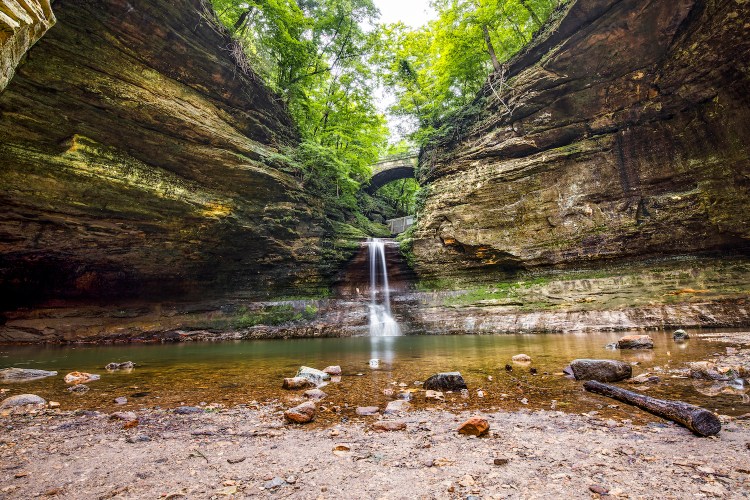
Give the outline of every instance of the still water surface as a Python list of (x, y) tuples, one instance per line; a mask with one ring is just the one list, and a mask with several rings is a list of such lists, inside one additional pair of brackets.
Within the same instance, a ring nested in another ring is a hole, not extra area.
[[(612, 358), (634, 363), (634, 375), (661, 369), (662, 382), (645, 391), (652, 396), (680, 399), (731, 415), (746, 413), (750, 408), (743, 400), (742, 391), (714, 396), (702, 394), (705, 383), (672, 377), (668, 370), (684, 367), (686, 362), (707, 359), (723, 350), (725, 345), (696, 338), (681, 344), (675, 343), (669, 333), (653, 333), (656, 349), (646, 351), (608, 350), (603, 347), (622, 336), (617, 333), (544, 335), (362, 337), (337, 339), (310, 339), (140, 345), (41, 347), (0, 346), (0, 368), (13, 366), (59, 371), (59, 376), (38, 381), (0, 385), (8, 395), (30, 392), (61, 403), (61, 409), (136, 409), (144, 407), (213, 404), (229, 405), (276, 401), (287, 407), (301, 400), (300, 393), (281, 390), (282, 378), (294, 376), (300, 364), (323, 369), (327, 365), (340, 365), (343, 371), (341, 381), (322, 388), (330, 395), (322, 405), (330, 420), (353, 417), (356, 406), (380, 405), (381, 409), (401, 391), (421, 388), (415, 384), (440, 371), (461, 371), (470, 389), (469, 395), (447, 394), (445, 402), (426, 401), (422, 392), (414, 391), (412, 403), (417, 407), (436, 407), (454, 410), (529, 409), (553, 409), (576, 412), (598, 410), (614, 417), (640, 419), (640, 413), (624, 405), (583, 392), (581, 383), (563, 377), (560, 372), (574, 358)], [(62, 376), (75, 370), (101, 374), (101, 379), (87, 384), (91, 390), (81, 395), (69, 392)], [(115, 361), (133, 361), (138, 366), (130, 372), (106, 372), (103, 365)], [(510, 357), (521, 352), (532, 357), (531, 365), (513, 364)], [(128, 397), (127, 405), (118, 406), (112, 401), (119, 396)], [(373, 357), (381, 360), (376, 370), (367, 365)], [(620, 408), (607, 408), (606, 404), (618, 404)], [(537, 375), (530, 374), (530, 367), (537, 368)], [(512, 365), (513, 371), (506, 371), (505, 364)]]

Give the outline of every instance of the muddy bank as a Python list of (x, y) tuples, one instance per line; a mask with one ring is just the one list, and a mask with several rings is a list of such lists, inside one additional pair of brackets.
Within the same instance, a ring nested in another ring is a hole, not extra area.
[(716, 439), (699, 438), (674, 425), (655, 421), (641, 427), (625, 420), (603, 419), (595, 414), (573, 415), (555, 411), (484, 413), (492, 428), (485, 439), (457, 435), (456, 428), (468, 415), (424, 410), (395, 419), (406, 423), (406, 431), (378, 433), (370, 430), (376, 416), (322, 428), (283, 424), (280, 407), (251, 405), (180, 415), (164, 410), (139, 410), (137, 425), (127, 425), (104, 414), (44, 411), (38, 415), (7, 417), (0, 420), (1, 497), (6, 498), (54, 497), (61, 498), (216, 498), (278, 495), (285, 498), (463, 498), (527, 498), (598, 497), (592, 491), (608, 491), (613, 497), (630, 498), (740, 497), (748, 494), (750, 421), (724, 418), (724, 429)]

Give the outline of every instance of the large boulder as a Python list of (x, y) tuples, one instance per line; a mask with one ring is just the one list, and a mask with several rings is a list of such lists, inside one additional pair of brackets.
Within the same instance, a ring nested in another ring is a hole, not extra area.
[(601, 382), (615, 382), (631, 378), (632, 374), (632, 367), (626, 362), (615, 360), (576, 359), (569, 364), (576, 380), (595, 380)]
[(32, 394), (22, 394), (20, 395), (12, 396), (3, 400), (0, 404), (0, 408), (9, 408), (30, 405), (44, 405), (48, 402), (39, 396)]
[(460, 372), (443, 372), (432, 376), (425, 381), (422, 387), (426, 390), (443, 391), (459, 391), (468, 388)]
[(299, 368), (296, 377), (304, 378), (308, 380), (315, 385), (318, 386), (322, 384), (326, 381), (330, 380), (330, 374), (318, 369), (312, 368), (305, 366)]
[(653, 349), (654, 345), (653, 339), (647, 335), (631, 335), (620, 338), (617, 344), (619, 349)]
[(52, 376), (56, 376), (58, 372), (56, 371), (48, 371), (35, 369), (17, 368), (12, 367), (0, 370), (0, 381), (5, 382), (15, 382), (36, 380)]

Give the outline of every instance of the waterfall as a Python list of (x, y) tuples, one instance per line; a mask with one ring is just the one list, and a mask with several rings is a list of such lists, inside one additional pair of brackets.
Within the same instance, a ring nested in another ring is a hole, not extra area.
[[(390, 301), (390, 293), (384, 241), (378, 238), (372, 238), (367, 241), (369, 251), (370, 283), (369, 330), (372, 337), (396, 336), (401, 335), (400, 328), (391, 314)], [(381, 289), (377, 288), (380, 283)], [(380, 304), (378, 300), (380, 295)]]

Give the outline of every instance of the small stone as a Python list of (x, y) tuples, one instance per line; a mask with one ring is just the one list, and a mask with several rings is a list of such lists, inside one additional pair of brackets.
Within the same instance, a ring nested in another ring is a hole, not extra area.
[(470, 418), (466, 421), (457, 429), (459, 434), (468, 435), (479, 436), (483, 435), (488, 432), (490, 427), (488, 421), (480, 417), (475, 416)]
[(406, 423), (401, 421), (392, 421), (383, 420), (375, 422), (372, 426), (372, 429), (379, 432), (384, 432), (395, 431), (406, 430)]
[(366, 407), (357, 407), (356, 410), (357, 415), (362, 416), (370, 416), (378, 414), (379, 410), (380, 409), (376, 406), (370, 406)]
[(317, 389), (312, 389), (308, 390), (303, 393), (304, 397), (305, 397), (312, 400), (320, 400), (326, 397), (327, 397), (327, 393), (321, 390), (316, 388)]
[(282, 386), (283, 389), (293, 390), (306, 389), (310, 387), (314, 387), (316, 385), (306, 378), (302, 377), (293, 377), (291, 378), (284, 378)]
[(679, 329), (673, 332), (673, 339), (676, 341), (688, 340), (690, 337), (688, 333), (685, 330)]
[(128, 401), (126, 397), (122, 396), (121, 396), (114, 399), (114, 402), (119, 405), (123, 405), (127, 403)]
[(597, 484), (593, 484), (589, 486), (589, 490), (593, 493), (601, 495), (607, 495), (609, 491), (609, 489)]
[(444, 373), (439, 373), (430, 377), (424, 382), (423, 387), (425, 390), (444, 391), (459, 391), (463, 389), (467, 389), (467, 386), (460, 372), (442, 372)]
[(50, 409), (51, 408), (58, 408), (60, 407), (60, 403), (55, 401), (49, 401), (48, 405)]
[(654, 345), (653, 339), (647, 335), (629, 335), (622, 338), (618, 340), (618, 349), (653, 349)]
[(464, 487), (468, 487), (472, 486), (476, 483), (475, 482), (474, 478), (470, 475), (466, 474), (462, 479), (458, 481), (458, 484)]
[(73, 371), (75, 372), (68, 373), (64, 378), (64, 382), (71, 384), (81, 384), (101, 379), (99, 375), (85, 372)]
[(499, 466), (505, 465), (509, 463), (509, 459), (505, 457), (496, 457), (498, 458), (494, 458), (493, 463), (494, 465)]
[(111, 413), (110, 418), (113, 419), (120, 420), (128, 422), (137, 420), (137, 415), (133, 412), (116, 412), (112, 414)]
[(517, 354), (512, 357), (512, 361), (518, 363), (530, 363), (531, 361), (531, 357), (526, 354)]
[(334, 366), (329, 366), (323, 369), (322, 371), (330, 375), (338, 376), (342, 374), (342, 371), (340, 366), (336, 365)]
[(484, 398), (485, 394), (484, 393), (482, 390), (478, 390), (477, 393), (477, 397), (480, 398)]
[(138, 434), (134, 436), (132, 436), (127, 438), (126, 441), (131, 444), (141, 442), (147, 442), (151, 441), (151, 439), (148, 435), (142, 434)]
[(174, 413), (180, 415), (197, 414), (205, 412), (200, 408), (192, 406), (181, 406), (174, 409)]
[(431, 390), (427, 390), (425, 394), (425, 398), (427, 399), (436, 400), (440, 400), (440, 401), (444, 400), (444, 396), (443, 392)]
[(411, 408), (411, 404), (405, 400), (396, 400), (388, 403), (384, 411), (385, 414), (395, 414), (402, 413), (407, 411)]
[(293, 475), (291, 475), (285, 478), (285, 482), (289, 484), (295, 484), (297, 481), (297, 477)]
[(81, 394), (86, 392), (90, 389), (87, 385), (83, 384), (77, 384), (67, 388), (69, 392), (77, 393)]
[(136, 366), (132, 361), (120, 362), (122, 363), (115, 362), (109, 363), (103, 367), (108, 371), (127, 370), (131, 370)]
[(656, 383), (660, 381), (659, 377), (654, 375), (650, 373), (644, 373), (625, 381), (628, 383), (633, 384)]
[(30, 405), (44, 405), (48, 402), (46, 400), (37, 395), (31, 394), (22, 394), (20, 395), (12, 396), (3, 400), (0, 404), (0, 408), (7, 408), (23, 406)]
[(505, 370), (509, 372), (510, 372), (514, 369), (513, 368), (510, 364), (506, 364), (505, 366)]
[(317, 409), (316, 405), (312, 401), (308, 401), (288, 410), (284, 412), (284, 416), (288, 421), (301, 424), (310, 422), (314, 419)]

